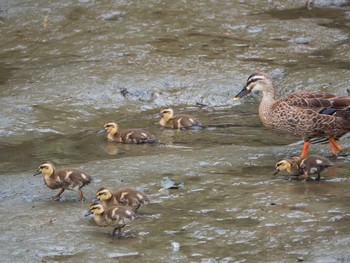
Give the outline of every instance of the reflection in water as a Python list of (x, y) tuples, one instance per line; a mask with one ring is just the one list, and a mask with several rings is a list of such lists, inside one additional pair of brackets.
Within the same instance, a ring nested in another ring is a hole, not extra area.
[(104, 151), (109, 154), (112, 155), (118, 154), (120, 152), (116, 143), (111, 142), (107, 142), (106, 146), (104, 147)]

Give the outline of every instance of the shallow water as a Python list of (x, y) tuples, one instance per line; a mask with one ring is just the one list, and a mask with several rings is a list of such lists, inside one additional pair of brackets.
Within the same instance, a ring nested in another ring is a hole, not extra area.
[[(275, 160), (300, 153), (302, 147), (297, 138), (276, 135), (262, 126), (257, 115), (259, 96), (251, 96), (237, 103), (230, 101), (253, 71), (264, 71), (274, 76), (278, 97), (298, 89), (323, 90), (345, 95), (350, 82), (349, 49), (350, 8), (340, 0), (338, 6), (327, 7), (327, 1), (316, 1), (316, 6), (308, 11), (300, 1), (277, 2), (273, 1), (116, 1), (112, 3), (86, 0), (61, 2), (5, 0), (0, 5), (0, 133), (1, 221), (1, 262), (95, 262), (99, 260), (107, 262), (272, 262), (350, 262), (349, 243), (349, 157), (340, 157), (331, 160), (336, 164), (324, 173), (321, 182), (300, 182), (283, 175), (272, 177)], [(41, 160), (50, 160), (59, 166), (79, 167), (95, 178), (94, 183), (82, 189), (88, 200), (93, 200), (96, 189), (102, 186), (115, 188), (124, 186), (142, 189), (151, 197), (151, 203), (140, 209), (140, 217), (129, 224), (125, 237), (116, 240), (109, 235), (113, 228), (100, 228), (84, 215), (89, 203), (77, 203), (77, 193), (66, 191), (59, 203), (50, 199), (57, 192), (48, 189), (40, 176), (32, 177)], [(100, 131), (106, 120), (117, 120), (123, 128), (137, 127), (146, 129), (156, 135), (160, 142), (150, 145), (124, 145), (107, 142)], [(160, 108), (171, 105), (178, 112), (193, 114), (205, 125), (204, 130), (178, 131), (160, 129), (156, 115)], [(185, 189), (161, 190), (161, 180), (166, 176), (177, 182), (184, 182)], [(330, 156), (328, 145), (311, 145), (310, 153)], [(350, 151), (349, 138), (340, 140), (346, 154)]]

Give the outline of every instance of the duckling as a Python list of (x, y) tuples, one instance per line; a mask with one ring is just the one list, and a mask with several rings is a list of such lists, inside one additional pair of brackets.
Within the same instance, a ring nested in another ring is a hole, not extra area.
[(114, 192), (106, 188), (100, 188), (96, 193), (96, 197), (104, 207), (107, 207), (113, 205), (121, 205), (125, 206), (127, 205), (133, 207), (133, 211), (136, 213), (140, 206), (150, 202), (148, 201), (150, 201), (147, 195), (140, 191), (134, 189), (126, 188), (121, 188), (115, 191)]
[(84, 199), (83, 193), (80, 189), (92, 181), (92, 177), (78, 169), (70, 168), (64, 168), (57, 170), (53, 164), (48, 161), (44, 161), (46, 162), (41, 163), (38, 169), (34, 174), (34, 176), (40, 174), (44, 174), (44, 182), (48, 187), (52, 189), (56, 189), (61, 188), (60, 192), (53, 197), (54, 200), (57, 201), (59, 200), (61, 195), (66, 189), (70, 190), (74, 190), (78, 191), (79, 195), (79, 201), (83, 201)]
[(320, 156), (314, 155), (310, 155), (302, 158), (298, 157), (292, 157), (292, 159), (287, 159), (278, 161), (275, 166), (276, 169), (274, 175), (275, 175), (280, 171), (287, 170), (290, 174), (295, 175), (300, 179), (307, 180), (310, 175), (316, 174), (317, 176), (316, 180), (320, 180), (321, 176), (320, 173), (327, 168), (334, 164), (328, 159)]
[(350, 131), (350, 96), (337, 96), (333, 94), (320, 92), (298, 91), (279, 99), (275, 99), (275, 89), (271, 77), (263, 73), (258, 72), (249, 76), (244, 87), (232, 100), (238, 100), (253, 91), (261, 91), (263, 95), (259, 108), (259, 116), (264, 126), (280, 133), (301, 137), (304, 141), (301, 157), (306, 157), (311, 139), (319, 137), (328, 137), (330, 148), (333, 155), (337, 156), (343, 149), (336, 140), (337, 137), (345, 134)]
[(128, 129), (123, 131), (119, 131), (119, 127), (117, 123), (112, 121), (109, 121), (105, 123), (104, 128), (105, 129), (107, 133), (107, 137), (108, 141), (113, 141), (130, 144), (151, 143), (155, 142), (156, 140), (155, 136), (141, 129)]
[(122, 229), (126, 226), (127, 221), (132, 221), (136, 218), (136, 214), (131, 210), (124, 207), (114, 206), (105, 207), (101, 204), (91, 203), (89, 210), (85, 215), (86, 216), (94, 214), (94, 220), (99, 227), (113, 226), (115, 227), (112, 233), (112, 236), (121, 237), (122, 233)]
[(185, 114), (179, 114), (174, 116), (174, 112), (173, 109), (169, 108), (162, 108), (160, 112), (162, 117), (159, 123), (163, 127), (175, 129), (180, 129), (184, 128), (185, 129), (189, 129), (193, 127), (200, 127), (201, 123), (195, 118), (189, 115)]

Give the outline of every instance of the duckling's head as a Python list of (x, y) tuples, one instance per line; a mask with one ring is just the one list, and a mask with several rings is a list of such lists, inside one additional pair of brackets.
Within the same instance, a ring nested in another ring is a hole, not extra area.
[(101, 215), (104, 211), (104, 209), (102, 205), (100, 204), (92, 203), (90, 206), (89, 211), (84, 215), (87, 216), (92, 214), (97, 215)]
[(174, 113), (173, 109), (171, 108), (162, 108), (160, 112), (162, 117), (165, 121), (167, 121), (173, 117)]
[(55, 171), (54, 165), (50, 162), (48, 161), (44, 161), (46, 162), (41, 163), (38, 168), (38, 170), (34, 173), (34, 177), (35, 176), (39, 174), (48, 175), (48, 176), (52, 175)]
[(105, 131), (109, 134), (116, 134), (118, 132), (118, 128), (119, 128), (117, 123), (112, 121), (109, 121), (105, 123), (104, 127)]
[(112, 195), (111, 191), (105, 188), (99, 188), (101, 189), (97, 190), (96, 194), (96, 198), (99, 200), (103, 201), (108, 200), (112, 197)]
[(269, 76), (264, 73), (259, 72), (253, 74), (249, 76), (244, 87), (242, 89), (233, 99), (234, 100), (238, 100), (243, 97), (247, 95), (253, 91), (259, 91), (266, 92), (268, 91), (273, 93), (273, 87), (272, 80)]
[(273, 175), (277, 175), (280, 171), (286, 171), (284, 170), (290, 171), (292, 169), (292, 165), (291, 161), (284, 159), (282, 160), (280, 160), (276, 162), (275, 167), (275, 173), (274, 171)]

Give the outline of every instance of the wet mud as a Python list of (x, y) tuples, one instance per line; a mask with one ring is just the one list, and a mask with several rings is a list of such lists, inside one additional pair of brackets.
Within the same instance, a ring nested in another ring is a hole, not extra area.
[[(276, 160), (301, 153), (302, 145), (297, 138), (277, 135), (263, 127), (258, 116), (259, 95), (254, 94), (237, 103), (230, 100), (241, 88), (248, 76), (257, 70), (271, 74), (276, 84), (276, 94), (281, 96), (300, 89), (325, 91), (346, 95), (350, 85), (349, 48), (350, 9), (346, 1), (316, 1), (313, 9), (306, 9), (304, 1), (231, 1), (225, 2), (199, 1), (125, 1), (109, 2), (84, 0), (58, 2), (5, 0), (0, 5), (0, 152), (1, 252), (0, 262), (116, 262), (318, 262), (350, 262), (349, 243), (349, 161), (350, 145), (348, 137), (340, 139), (345, 155), (332, 158), (327, 144), (310, 145), (310, 153), (330, 157), (335, 165), (322, 173), (321, 181), (300, 182), (283, 173), (272, 176)], [(89, 218), (83, 217), (96, 190), (103, 186), (112, 188), (129, 187), (140, 189), (150, 196), (151, 203), (140, 208), (139, 218), (128, 225), (124, 236), (120, 240), (111, 237), (112, 227), (99, 227)], [(43, 160), (50, 160), (59, 167), (77, 167), (94, 176), (94, 183), (83, 188), (87, 201), (79, 203), (75, 192), (66, 191), (59, 202), (51, 200), (57, 192), (46, 187), (42, 177), (32, 175)], [(122, 128), (144, 128), (159, 138), (157, 143), (146, 145), (127, 145), (107, 142), (101, 130), (105, 121), (116, 120)], [(172, 106), (176, 112), (194, 115), (203, 123), (203, 129), (184, 131), (161, 129), (157, 115), (163, 106)], [(185, 185), (183, 189), (161, 189), (164, 177)]]

